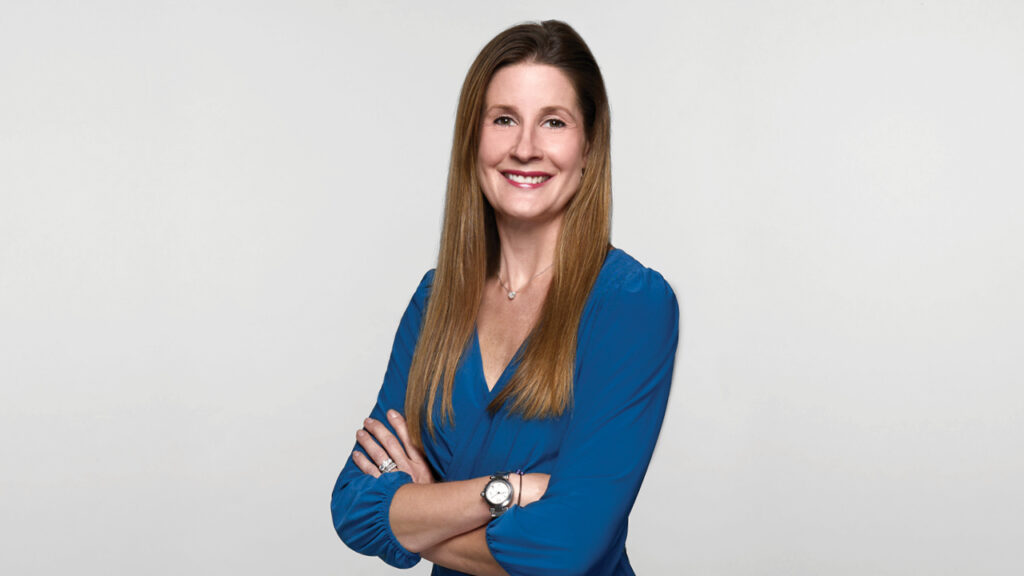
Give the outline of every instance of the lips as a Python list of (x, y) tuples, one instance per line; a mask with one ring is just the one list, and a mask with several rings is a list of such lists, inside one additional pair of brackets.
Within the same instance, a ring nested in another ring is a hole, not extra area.
[(543, 172), (529, 172), (512, 170), (510, 171), (502, 171), (501, 173), (509, 183), (521, 188), (537, 188), (547, 182), (553, 175)]

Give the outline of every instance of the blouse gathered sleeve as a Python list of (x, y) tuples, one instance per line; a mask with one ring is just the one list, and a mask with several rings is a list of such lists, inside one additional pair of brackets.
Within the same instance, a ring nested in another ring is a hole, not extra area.
[(677, 300), (669, 284), (656, 272), (646, 268), (633, 271), (617, 286), (595, 301), (592, 321), (580, 327), (572, 419), (542, 499), (523, 508), (514, 507), (487, 525), (486, 540), (493, 557), (510, 575), (545, 574), (606, 574), (614, 571), (614, 557), (622, 551), (616, 544), (623, 537), (628, 517), (648, 467), (666, 410), (678, 340), (679, 314)]
[[(331, 510), (336, 531), (345, 544), (354, 550), (365, 555), (378, 556), (390, 565), (401, 568), (408, 568), (418, 563), (420, 556), (408, 551), (398, 542), (391, 529), (389, 514), (391, 502), (397, 489), (413, 480), (407, 473), (399, 471), (381, 475), (377, 478), (362, 472), (355, 464), (350, 454), (333, 488)], [(403, 414), (408, 373), (419, 332), (433, 275), (431, 270), (423, 278), (401, 320), (395, 337), (385, 377), (376, 402), (369, 416), (383, 423), (394, 433), (386, 415), (387, 410), (394, 409)], [(366, 453), (357, 443), (353, 449)]]

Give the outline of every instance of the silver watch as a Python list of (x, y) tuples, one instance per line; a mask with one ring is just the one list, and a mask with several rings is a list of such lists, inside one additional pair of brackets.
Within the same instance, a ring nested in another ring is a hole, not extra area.
[(492, 518), (496, 518), (506, 511), (511, 505), (513, 501), (513, 488), (508, 479), (509, 473), (500, 472), (491, 475), (489, 480), (481, 494), (486, 503), (488, 504)]

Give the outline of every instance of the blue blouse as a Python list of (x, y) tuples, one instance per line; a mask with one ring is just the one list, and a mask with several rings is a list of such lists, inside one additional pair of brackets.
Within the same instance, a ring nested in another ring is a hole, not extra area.
[[(527, 420), (503, 410), (492, 417), (486, 409), (491, 399), (499, 393), (519, 364), (514, 358), (490, 392), (484, 378), (479, 342), (475, 333), (455, 378), (453, 391), (454, 425), (447, 424), (440, 416), (440, 402), (435, 403), (436, 436), (423, 433), (424, 453), (442, 481), (464, 480), (517, 469), (550, 474), (548, 487), (541, 500), (524, 507), (513, 507), (487, 525), (486, 540), (494, 559), (511, 575), (563, 574), (634, 575), (626, 554), (627, 520), (651, 458), (666, 410), (678, 338), (678, 303), (671, 288), (659, 272), (646, 268), (622, 250), (611, 250), (585, 305), (578, 332), (573, 406), (558, 418)], [(389, 515), (391, 501), (398, 488), (412, 480), (408, 474), (398, 471), (375, 478), (360, 471), (350, 456), (334, 487), (331, 508), (336, 531), (347, 545), (362, 554), (378, 556), (393, 566), (406, 568), (415, 565), (420, 557), (403, 548), (390, 529)], [(403, 412), (407, 377), (433, 278), (433, 269), (425, 274), (400, 322), (381, 390), (370, 416), (390, 426), (385, 415), (388, 408)], [(462, 573), (434, 565), (433, 575), (456, 575)]]

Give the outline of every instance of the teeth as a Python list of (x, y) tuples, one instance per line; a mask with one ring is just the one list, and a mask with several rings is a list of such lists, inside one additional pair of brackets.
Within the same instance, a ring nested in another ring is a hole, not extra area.
[(505, 174), (505, 176), (512, 181), (517, 183), (528, 184), (537, 184), (542, 182), (549, 178), (548, 176), (525, 176), (509, 173)]

